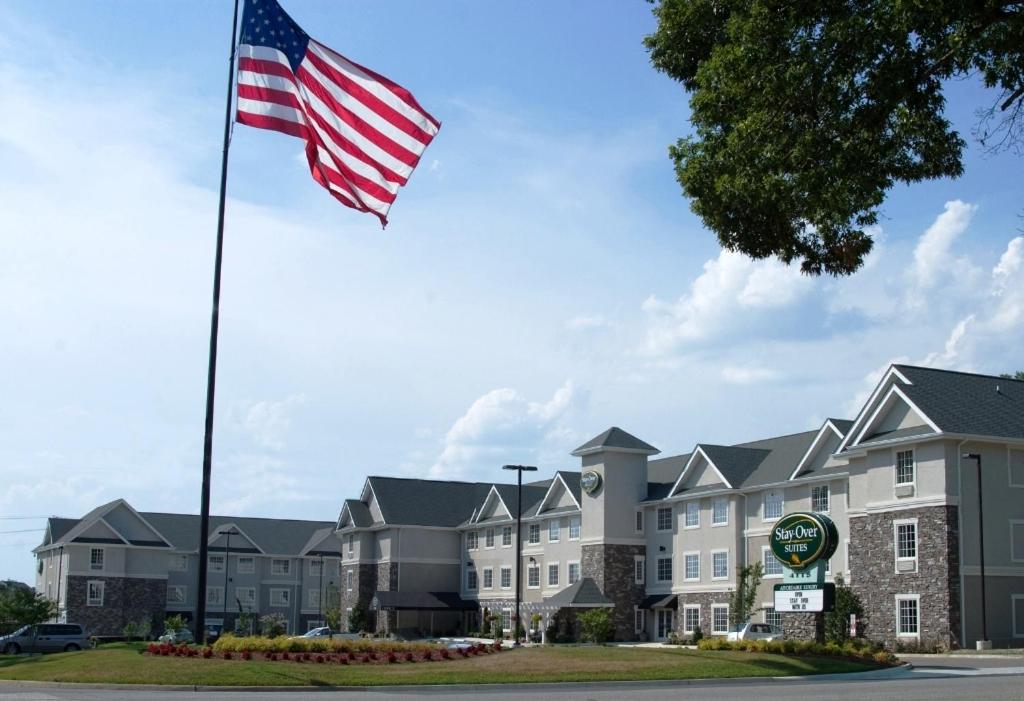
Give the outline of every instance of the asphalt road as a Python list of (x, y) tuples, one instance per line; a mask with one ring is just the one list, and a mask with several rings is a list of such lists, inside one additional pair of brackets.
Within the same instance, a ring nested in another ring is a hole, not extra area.
[(531, 701), (608, 701), (622, 699), (645, 701), (702, 701), (710, 697), (717, 701), (827, 701), (936, 701), (940, 699), (969, 699), (973, 701), (1024, 701), (1024, 658), (999, 659), (945, 658), (912, 657), (913, 670), (904, 668), (852, 675), (839, 675), (802, 679), (718, 681), (685, 683), (673, 682), (397, 688), (335, 691), (266, 691), (262, 692), (67, 688), (13, 685), (0, 682), (0, 701), (125, 701), (143, 698), (155, 701), (238, 701), (243, 698), (256, 698), (260, 701), (323, 701), (332, 697), (349, 701), (408, 701), (415, 698), (476, 699), (483, 697), (497, 701), (527, 699)]

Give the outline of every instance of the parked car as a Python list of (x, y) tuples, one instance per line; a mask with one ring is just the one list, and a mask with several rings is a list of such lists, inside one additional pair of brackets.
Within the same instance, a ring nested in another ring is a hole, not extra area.
[(77, 624), (59, 624), (48, 623), (25, 626), (6, 636), (0, 637), (0, 651), (6, 654), (13, 654), (33, 652), (41, 653), (46, 652), (64, 652), (80, 650), (88, 646), (88, 639), (82, 626)]
[(328, 627), (318, 627), (310, 630), (302, 635), (292, 637), (303, 639), (330, 639), (334, 632)]
[(167, 631), (157, 639), (160, 642), (164, 642), (172, 644), (189, 644), (194, 642), (194, 637), (190, 629), (183, 628)]
[(208, 644), (212, 644), (217, 641), (223, 632), (223, 624), (207, 624), (205, 632), (206, 634), (206, 640)]
[(784, 638), (784, 633), (780, 627), (762, 623), (753, 623), (749, 622), (745, 624), (735, 626), (727, 633), (727, 640), (731, 641), (746, 640), (764, 640), (769, 641), (776, 640), (780, 640)]

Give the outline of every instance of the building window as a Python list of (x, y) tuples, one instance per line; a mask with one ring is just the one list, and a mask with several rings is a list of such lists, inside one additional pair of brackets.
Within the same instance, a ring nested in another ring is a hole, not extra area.
[(188, 556), (184, 555), (171, 555), (169, 558), (169, 571), (184, 572), (188, 571)]
[(347, 591), (352, 591), (353, 587), (353, 571), (354, 570), (350, 569), (346, 571), (346, 587)]
[(895, 485), (912, 485), (915, 481), (915, 475), (914, 454), (913, 450), (896, 452), (896, 466)]
[(510, 547), (512, 544), (512, 526), (505, 526), (502, 530), (502, 547)]
[(763, 609), (763, 622), (767, 624), (781, 628), (782, 624), (782, 614), (775, 610), (774, 606), (765, 606)]
[(237, 573), (242, 574), (251, 574), (255, 572), (255, 558), (251, 556), (239, 556), (236, 563), (237, 569)]
[(728, 551), (716, 551), (712, 552), (713, 578), (717, 580), (728, 579), (729, 575), (729, 558)]
[(579, 516), (574, 518), (570, 518), (569, 525), (569, 540), (580, 540), (580, 526), (581, 522)]
[(1018, 562), (1024, 562), (1024, 520), (1010, 520), (1010, 537), (1011, 561)]
[(811, 487), (811, 511), (821, 513), (828, 513), (830, 509), (830, 491), (828, 485), (822, 485)]
[(559, 563), (548, 563), (548, 574), (547, 583), (549, 587), (557, 587), (559, 583)]
[(712, 634), (724, 634), (728, 632), (729, 605), (725, 604), (712, 604)]
[(635, 633), (642, 633), (645, 629), (646, 615), (644, 610), (634, 606), (634, 627)]
[(166, 603), (169, 605), (184, 605), (186, 601), (186, 585), (169, 585), (167, 591), (167, 598)]
[(659, 507), (657, 510), (657, 531), (668, 531), (672, 530), (672, 507)]
[(307, 597), (308, 607), (312, 609), (320, 607), (321, 597), (321, 593), (319, 589), (307, 589)]
[(635, 533), (644, 533), (644, 513), (641, 509), (635, 512)]
[(917, 524), (916, 520), (894, 522), (896, 554), (896, 572), (917, 571)]
[(105, 582), (101, 581), (91, 580), (87, 582), (87, 606), (102, 607), (104, 602)]
[(244, 606), (255, 606), (256, 602), (256, 589), (253, 587), (237, 587), (235, 590), (235, 595), (237, 602)]
[(271, 563), (271, 571), (273, 575), (284, 576), (290, 575), (290, 569), (291, 561), (286, 559), (273, 559)]
[(919, 599), (918, 595), (897, 595), (896, 598), (897, 619), (896, 623), (897, 627), (897, 636), (912, 637), (917, 637), (919, 634)]
[(493, 589), (493, 568), (488, 567), (483, 569), (483, 589)]
[(208, 568), (210, 572), (223, 573), (225, 569), (225, 555), (208, 555)]
[(559, 520), (555, 519), (549, 522), (549, 529), (548, 540), (552, 543), (557, 543), (560, 539), (560, 524)]
[(712, 526), (722, 526), (728, 524), (728, 500), (724, 497), (713, 499)]
[(540, 544), (540, 524), (536, 523), (528, 524), (528, 544)]
[(670, 582), (672, 578), (672, 557), (659, 557), (657, 560), (657, 570), (656, 577), (658, 582)]
[(501, 624), (503, 631), (507, 632), (512, 630), (512, 609), (504, 609), (501, 614)]
[(347, 537), (347, 552), (350, 557), (354, 554), (354, 536), (350, 533)]
[(222, 606), (224, 603), (224, 588), (220, 586), (208, 586), (207, 589), (206, 599), (207, 605), (213, 605)]
[(1009, 463), (1008, 467), (1009, 477), (1009, 485), (1013, 487), (1024, 487), (1024, 450), (1009, 449)]
[(479, 536), (477, 532), (475, 531), (467, 533), (467, 550), (473, 551), (478, 549), (478, 544)]
[(699, 581), (700, 577), (700, 557), (699, 553), (686, 553), (684, 556), (684, 577), (685, 581)]
[(309, 560), (309, 577), (321, 577), (323, 564), (322, 560), (319, 559)]
[(580, 578), (580, 564), (577, 562), (569, 562), (568, 565), (568, 584), (573, 584), (577, 582)]
[(1011, 594), (1011, 598), (1012, 634), (1014, 638), (1024, 638), (1024, 594)]
[(492, 528), (490, 528), (485, 531), (485, 547), (489, 549), (494, 547), (495, 543), (495, 530)]
[(500, 574), (500, 584), (502, 589), (507, 589), (511, 588), (512, 578), (512, 572), (511, 567), (501, 567)]
[(782, 517), (784, 510), (784, 499), (781, 491), (767, 491), (763, 497), (763, 520), (775, 520)]
[(683, 620), (683, 629), (685, 633), (693, 633), (700, 624), (700, 609), (699, 605), (684, 605)]
[(478, 587), (478, 577), (477, 573), (475, 569), (471, 568), (467, 570), (467, 590), (476, 590)]
[(105, 557), (105, 550), (102, 548), (91, 548), (90, 553), (90, 570), (95, 571), (101, 571), (104, 569)]
[(645, 578), (645, 556), (634, 556), (634, 580), (635, 584), (644, 584)]
[(269, 593), (270, 599), (270, 606), (277, 607), (286, 607), (290, 605), (290, 590), (285, 588), (271, 588)]
[(762, 549), (762, 557), (763, 575), (765, 578), (774, 577), (782, 577), (784, 573), (783, 565), (772, 553), (770, 547), (764, 546)]
[(699, 501), (688, 501), (685, 506), (685, 528), (695, 528), (699, 527)]
[(528, 588), (539, 588), (540, 584), (540, 566), (537, 564), (530, 564), (527, 569), (527, 584)]

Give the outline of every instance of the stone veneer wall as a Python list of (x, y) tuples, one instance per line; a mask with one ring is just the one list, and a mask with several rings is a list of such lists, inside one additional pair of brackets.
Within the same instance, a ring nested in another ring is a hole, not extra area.
[[(385, 562), (377, 564), (374, 586), (374, 591), (398, 591), (398, 563)], [(376, 624), (375, 631), (380, 632), (394, 632), (397, 626), (397, 616), (395, 611), (378, 611), (376, 617)]]
[(601, 545), (582, 545), (581, 550), (581, 577), (591, 577), (605, 595), (615, 603), (612, 613), (612, 619), (615, 629), (614, 639), (621, 641), (637, 639), (633, 607), (641, 602), (645, 593), (645, 586), (635, 584), (634, 556), (646, 556), (646, 545), (599, 544)]
[[(681, 637), (683, 635), (684, 621), (684, 605), (700, 605), (699, 625), (704, 636), (710, 637), (712, 633), (712, 604), (730, 604), (730, 591), (723, 592), (690, 592), (678, 595), (677, 600), (677, 609), (675, 619), (675, 627)], [(650, 634), (652, 641), (656, 635), (656, 618), (652, 617)]]
[[(937, 506), (873, 514), (850, 519), (850, 546), (849, 557), (852, 589), (858, 594), (864, 607), (867, 620), (866, 637), (881, 640), (892, 646), (897, 642), (895, 595), (900, 594), (919, 594), (919, 630), (921, 642), (951, 648), (960, 647), (960, 602), (958, 509), (954, 506)], [(917, 518), (918, 570), (914, 573), (895, 573), (894, 520)]]
[[(147, 621), (152, 624), (154, 632), (160, 629), (164, 620), (167, 595), (167, 583), (165, 579), (151, 579), (69, 575), (67, 581), (67, 622), (82, 624), (88, 635), (111, 636), (121, 636), (125, 623)], [(105, 581), (103, 606), (87, 606), (87, 581)]]
[[(347, 614), (347, 609), (356, 607), (360, 601), (368, 606), (376, 590), (377, 566), (366, 564), (350, 564), (342, 566), (342, 572), (340, 582), (340, 592), (341, 628), (349, 633)], [(348, 571), (353, 571), (353, 588), (350, 592), (347, 588)], [(371, 620), (371, 627), (375, 627), (372, 620), (374, 612), (370, 612)]]

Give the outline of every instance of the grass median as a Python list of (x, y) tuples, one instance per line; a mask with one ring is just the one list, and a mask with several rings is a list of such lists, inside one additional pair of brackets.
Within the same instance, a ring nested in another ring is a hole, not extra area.
[(648, 648), (590, 647), (560, 647), (526, 648), (484, 656), (436, 662), (350, 665), (188, 658), (162, 657), (141, 654), (142, 646), (118, 644), (93, 650), (40, 656), (0, 656), (0, 680), (24, 680), (92, 683), (233, 686), (354, 686), (653, 680), (786, 676), (863, 671), (875, 667), (845, 659), (785, 656), (776, 654)]

